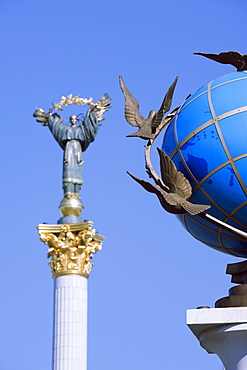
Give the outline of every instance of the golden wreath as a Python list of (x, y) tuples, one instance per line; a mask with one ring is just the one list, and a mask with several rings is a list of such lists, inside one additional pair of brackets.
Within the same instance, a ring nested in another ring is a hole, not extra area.
[(92, 98), (86, 99), (88, 98), (81, 98), (79, 95), (74, 97), (70, 94), (67, 96), (62, 96), (60, 102), (56, 103), (57, 104), (53, 103), (52, 104), (53, 109), (61, 111), (63, 111), (62, 105), (63, 106), (68, 106), (72, 104), (79, 105), (88, 105), (95, 106), (98, 108), (101, 108), (96, 106), (98, 105), (100, 106), (100, 102), (94, 103)]
[[(62, 96), (60, 102), (56, 103), (57, 104), (53, 103), (52, 104), (53, 109), (63, 111), (62, 105), (63, 106), (68, 106), (72, 104), (85, 106), (86, 105), (94, 106), (98, 112), (97, 113), (97, 117), (98, 121), (102, 121), (104, 119), (103, 114), (109, 108), (110, 104), (108, 101), (107, 104), (101, 100), (95, 103), (93, 103), (93, 98), (88, 98), (90, 99), (85, 98), (81, 98), (80, 95), (74, 97), (72, 96), (74, 95), (70, 94), (67, 96)], [(107, 95), (106, 93), (105, 96)]]
[[(92, 98), (86, 99), (88, 98), (81, 98), (79, 95), (74, 97), (73, 97), (72, 93), (67, 96), (62, 96), (60, 102), (56, 103), (52, 103), (52, 108), (48, 111), (51, 113), (53, 109), (60, 111), (64, 111), (63, 110), (62, 106), (68, 106), (73, 104), (78, 105), (84, 105), (82, 106), (89, 105), (95, 107), (96, 111), (96, 114), (98, 121), (102, 121), (104, 119), (103, 114), (104, 112), (108, 110), (111, 105), (110, 99), (108, 95), (106, 93), (98, 102), (94, 103)], [(42, 123), (43, 125), (47, 125), (47, 114), (44, 110), (40, 108), (36, 108), (36, 109), (33, 115), (36, 119), (37, 121)]]

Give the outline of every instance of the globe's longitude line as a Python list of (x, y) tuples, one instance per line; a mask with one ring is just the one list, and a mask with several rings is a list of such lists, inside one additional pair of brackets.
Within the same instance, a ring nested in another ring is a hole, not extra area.
[[(196, 180), (193, 174), (188, 167), (186, 162), (183, 157), (182, 153), (181, 153), (178, 141), (177, 128), (177, 124), (178, 114), (181, 112), (179, 111), (175, 118), (174, 123), (174, 136), (176, 147), (176, 153), (178, 153), (180, 157), (182, 162), (186, 169), (189, 175), (194, 182), (196, 182)], [(170, 156), (171, 160), (173, 158), (172, 153)]]
[[(197, 185), (201, 185), (209, 178), (219, 170), (228, 165), (229, 163), (230, 165), (230, 161), (228, 161), (217, 167), (206, 176), (198, 183), (197, 183), (193, 189), (192, 194), (194, 194), (197, 189), (201, 190), (201, 187)], [(236, 223), (244, 228), (247, 228), (247, 226), (240, 221), (230, 216), (232, 216), (242, 208), (246, 206), (247, 204), (247, 202), (243, 202), (242, 204), (235, 208), (232, 212), (228, 213), (227, 212), (227, 216), (224, 220), (224, 222), (226, 222), (230, 219)], [(243, 158), (247, 157), (247, 153), (234, 158), (233, 157), (233, 161), (236, 161)]]
[[(180, 108), (178, 112), (175, 116), (174, 123), (173, 132), (176, 146), (175, 148), (176, 152), (177, 152), (179, 144), (178, 142), (177, 129), (177, 122), (178, 116), (180, 112)], [(174, 152), (172, 152), (170, 156), (171, 160), (173, 158), (172, 153)]]
[(182, 218), (182, 222), (184, 226), (188, 233), (190, 233), (190, 231), (188, 227), (187, 226), (185, 218), (186, 214), (182, 214), (181, 216)]
[(219, 228), (217, 236), (218, 242), (222, 249), (226, 250), (228, 253), (228, 249), (226, 248), (225, 247), (222, 241), (221, 236), (222, 238), (221, 232), (222, 234), (222, 228)]
[(215, 111), (213, 105), (211, 94), (211, 84), (212, 82), (211, 81), (208, 85), (208, 99), (209, 105), (213, 119), (215, 119), (215, 121), (214, 123), (220, 140), (224, 150), (231, 165), (233, 169), (234, 173), (238, 180), (246, 196), (247, 196), (247, 189), (236, 167), (229, 150), (224, 139), (223, 135), (218, 122), (219, 118), (216, 116)]
[[(230, 216), (234, 215), (236, 213), (241, 209), (245, 207), (247, 205), (247, 201), (245, 202), (244, 202), (237, 207), (230, 213), (229, 214), (224, 220), (224, 222), (226, 222), (230, 219), (232, 218)], [(246, 228), (246, 225), (243, 226)]]
[[(211, 86), (212, 82), (211, 81), (208, 85), (208, 90), (207, 88), (208, 96), (208, 101), (212, 117), (215, 121), (214, 124), (223, 148), (229, 161), (234, 173), (238, 180), (245, 194), (246, 196), (247, 194), (247, 190), (243, 181), (239, 173), (233, 160), (229, 150), (224, 139), (221, 129), (218, 122), (218, 118), (216, 115), (212, 100), (211, 90)], [(218, 239), (219, 244), (224, 248), (224, 246), (222, 240), (222, 230), (223, 229), (219, 228)]]

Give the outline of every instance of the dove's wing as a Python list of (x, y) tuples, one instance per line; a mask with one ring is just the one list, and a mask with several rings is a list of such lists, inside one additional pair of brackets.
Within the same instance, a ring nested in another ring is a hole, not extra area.
[(228, 51), (230, 52), (224, 52), (217, 54), (213, 54), (197, 52), (193, 54), (198, 55), (200, 55), (208, 58), (220, 63), (225, 64), (230, 64), (237, 68), (238, 72), (239, 70), (243, 70), (245, 63), (243, 59), (243, 55), (237, 52), (233, 51)]
[(174, 193), (180, 196), (185, 199), (187, 199), (191, 196), (192, 192), (191, 186), (189, 182), (181, 172), (177, 170), (175, 165), (168, 155), (165, 154), (162, 150), (158, 148), (158, 150), (160, 158), (160, 165), (162, 181), (169, 187), (171, 193)]
[(142, 180), (136, 177), (127, 171), (128, 175), (129, 175), (137, 182), (146, 190), (149, 192), (157, 194), (160, 194), (160, 190), (159, 186), (155, 185), (152, 184), (144, 180)]
[(125, 101), (125, 117), (127, 122), (131, 125), (137, 127), (141, 127), (142, 124), (144, 119), (140, 113), (139, 110), (139, 104), (138, 102), (129, 91), (125, 85), (122, 76), (120, 76), (119, 79), (121, 89), (124, 95)]
[(160, 108), (159, 110), (154, 117), (152, 121), (152, 129), (153, 131), (158, 127), (162, 120), (164, 115), (170, 110), (172, 102), (172, 99), (177, 82), (178, 78), (177, 76), (172, 84), (169, 88), (164, 98)]

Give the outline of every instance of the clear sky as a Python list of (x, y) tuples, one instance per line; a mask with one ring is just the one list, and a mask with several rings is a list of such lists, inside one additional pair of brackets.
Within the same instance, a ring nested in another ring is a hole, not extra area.
[[(92, 97), (96, 101), (106, 92), (112, 97), (112, 105), (96, 138), (84, 155), (84, 180), (82, 199), (85, 207), (83, 217), (94, 222), (97, 230), (106, 237), (102, 251), (95, 256), (93, 269), (89, 281), (89, 337), (88, 370), (217, 370), (222, 368), (218, 358), (205, 352), (186, 326), (185, 313), (187, 309), (203, 305), (214, 306), (214, 302), (228, 293), (230, 279), (225, 273), (226, 264), (241, 261), (236, 258), (219, 253), (194, 240), (181, 226), (176, 217), (165, 212), (160, 206), (155, 196), (147, 193), (126, 174), (126, 170), (141, 178), (146, 178), (144, 164), (144, 140), (125, 137), (135, 130), (125, 122), (123, 112), (124, 102), (118, 83), (118, 75), (123, 75), (126, 85), (139, 101), (142, 115), (146, 116), (150, 109), (158, 109), (165, 93), (177, 74), (180, 78), (175, 92), (173, 107), (181, 104), (187, 95), (215, 78), (234, 70), (232, 66), (222, 65), (192, 54), (196, 51), (216, 53), (231, 50), (247, 53), (246, 38), (246, 17), (247, 5), (245, 0), (187, 0), (127, 0), (123, 1), (75, 0), (0, 0), (1, 57), (0, 61), (1, 85), (0, 91), (1, 121), (1, 245), (0, 364), (0, 370), (43, 370), (51, 368), (52, 345), (53, 283), (46, 256), (47, 247), (39, 241), (36, 225), (43, 222), (55, 223), (59, 217), (58, 205), (62, 197), (61, 178), (62, 152), (47, 128), (38, 124), (32, 116), (35, 106), (46, 110), (63, 95), (71, 94)], [(63, 118), (72, 113), (66, 109)], [(154, 164), (157, 155), (153, 152)]]

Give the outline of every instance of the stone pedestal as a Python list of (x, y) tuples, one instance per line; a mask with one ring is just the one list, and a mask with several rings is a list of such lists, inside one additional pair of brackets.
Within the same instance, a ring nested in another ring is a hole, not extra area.
[(228, 308), (207, 308), (187, 310), (187, 324), (199, 341), (201, 346), (209, 353), (214, 353), (218, 355), (222, 362), (226, 370), (247, 370), (247, 307), (230, 307)]

